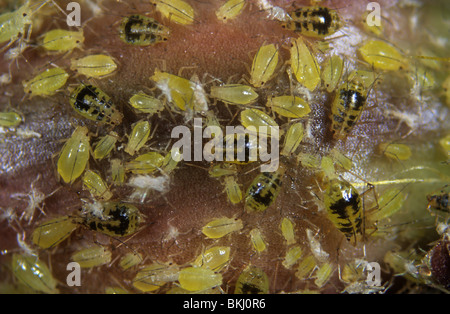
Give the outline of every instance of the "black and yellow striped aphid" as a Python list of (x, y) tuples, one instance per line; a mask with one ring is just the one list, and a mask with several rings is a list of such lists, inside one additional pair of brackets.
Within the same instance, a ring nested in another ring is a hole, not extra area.
[(428, 203), (427, 209), (430, 211), (432, 210), (436, 210), (445, 212), (450, 213), (450, 204), (449, 200), (450, 196), (450, 193), (442, 191), (441, 193), (437, 194), (433, 194), (427, 195), (427, 199)]
[(357, 235), (362, 233), (362, 208), (360, 196), (354, 187), (348, 182), (342, 179), (331, 179), (324, 195), (324, 203), (330, 220), (336, 227), (340, 231), (344, 234), (348, 241), (352, 240), (355, 244)]
[(280, 164), (278, 169), (273, 172), (263, 172), (258, 175), (253, 181), (249, 187), (246, 193), (245, 200), (245, 208), (247, 212), (260, 212), (265, 211), (268, 207), (274, 203), (280, 191), (282, 183), (282, 179), (285, 172), (285, 167)]
[(90, 85), (81, 84), (70, 94), (70, 103), (74, 110), (85, 118), (101, 123), (105, 123), (115, 125), (117, 125), (121, 123), (123, 116), (116, 108), (109, 96), (97, 87)]
[(128, 236), (134, 233), (138, 230), (140, 222), (142, 221), (142, 215), (136, 207), (130, 204), (121, 202), (106, 202), (101, 204), (102, 208), (99, 212), (84, 208), (81, 214), (83, 220), (82, 224), (94, 231), (97, 231), (113, 237), (123, 237)]
[(331, 119), (332, 121), (331, 130), (335, 139), (344, 139), (358, 120), (364, 108), (367, 97), (367, 92), (363, 81), (357, 75), (348, 82), (341, 84), (331, 105)]
[(143, 46), (147, 46), (161, 42), (167, 41), (169, 37), (170, 33), (169, 28), (159, 23), (155, 19), (140, 15), (132, 15), (127, 17), (123, 18), (122, 22), (119, 28), (119, 35), (122, 41), (128, 44)]
[(305, 36), (317, 38), (322, 38), (331, 35), (340, 29), (343, 25), (337, 11), (325, 7), (315, 6), (305, 7), (299, 8), (289, 13), (290, 18), (287, 22), (282, 22), (282, 27), (291, 30), (298, 32)]

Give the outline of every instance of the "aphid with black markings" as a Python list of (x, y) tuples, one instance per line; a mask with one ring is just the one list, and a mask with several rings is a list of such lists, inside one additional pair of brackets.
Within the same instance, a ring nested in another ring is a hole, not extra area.
[(281, 23), (282, 27), (297, 32), (305, 36), (317, 38), (323, 38), (331, 35), (340, 29), (343, 24), (336, 10), (333, 10), (325, 7), (315, 6), (305, 7), (299, 8), (289, 13), (290, 19)]
[(115, 125), (117, 125), (121, 123), (123, 116), (116, 108), (109, 96), (97, 87), (90, 85), (81, 84), (70, 94), (70, 103), (74, 110), (85, 118), (101, 123), (105, 123)]
[(450, 213), (450, 208), (449, 197), (450, 193), (449, 192), (441, 191), (440, 193), (436, 194), (431, 194), (427, 195), (427, 198), (428, 204), (427, 208), (429, 211), (434, 210), (438, 210), (444, 212)]
[(260, 268), (254, 266), (250, 266), (244, 270), (240, 275), (237, 280), (234, 293), (237, 294), (267, 294), (269, 291), (269, 280), (267, 274)]
[(119, 28), (119, 36), (123, 42), (134, 45), (145, 46), (167, 41), (170, 35), (170, 31), (169, 28), (161, 24), (154, 19), (141, 15), (131, 15), (123, 19), (121, 24)]

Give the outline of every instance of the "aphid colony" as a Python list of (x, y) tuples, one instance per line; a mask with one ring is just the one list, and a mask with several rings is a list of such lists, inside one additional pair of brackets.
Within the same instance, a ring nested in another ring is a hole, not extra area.
[[(38, 224), (31, 236), (32, 243), (41, 249), (50, 249), (62, 244), (77, 228), (83, 228), (115, 238), (132, 236), (138, 232), (145, 217), (132, 202), (144, 203), (153, 192), (162, 194), (168, 192), (172, 174), (180, 164), (180, 152), (172, 149), (163, 152), (149, 151), (148, 143), (155, 126), (149, 121), (151, 116), (167, 113), (181, 115), (187, 123), (197, 116), (206, 117), (206, 125), (224, 128), (213, 105), (222, 104), (237, 114), (243, 127), (268, 127), (268, 131), (257, 134), (270, 137), (270, 127), (280, 127), (282, 139), (279, 167), (275, 171), (256, 174), (243, 193), (239, 175), (245, 166), (253, 163), (252, 153), (262, 148), (247, 134), (224, 138), (224, 143), (243, 144), (221, 150), (224, 162), (211, 165), (208, 175), (221, 181), (229, 203), (251, 215), (261, 215), (276, 203), (291, 163), (297, 163), (320, 174), (324, 187), (321, 198), (328, 220), (354, 246), (369, 236), (368, 231), (376, 233), (377, 223), (388, 219), (401, 209), (405, 197), (399, 189), (386, 190), (378, 199), (378, 210), (364, 213), (362, 197), (353, 185), (336, 174), (334, 164), (348, 172), (352, 167), (352, 161), (334, 148), (315, 156), (300, 153), (312, 107), (307, 95), (319, 90), (328, 93), (331, 100), (329, 110), (329, 129), (333, 142), (345, 141), (359, 120), (375, 82), (377, 71), (393, 71), (409, 68), (406, 59), (398, 49), (382, 41), (370, 40), (358, 49), (360, 58), (367, 66), (352, 70), (338, 54), (329, 54), (319, 59), (318, 45), (307, 38), (323, 39), (339, 31), (344, 25), (336, 10), (315, 6), (298, 8), (288, 13), (288, 18), (279, 24), (292, 35), (286, 50), (291, 58), (281, 66), (281, 48), (275, 44), (263, 42), (253, 56), (249, 77), (237, 82), (203, 83), (194, 75), (189, 79), (155, 68), (148, 81), (160, 93), (139, 91), (129, 96), (128, 104), (140, 118), (132, 124), (128, 134), (119, 135), (125, 118), (120, 106), (95, 83), (78, 81), (64, 90), (74, 115), (90, 120), (108, 131), (94, 139), (93, 131), (82, 125), (77, 126), (60, 151), (56, 164), (58, 176), (64, 184), (72, 186), (79, 180), (95, 201), (85, 203), (79, 211), (46, 220)], [(223, 275), (233, 255), (234, 247), (214, 245), (203, 249), (196, 259), (183, 265), (154, 262), (144, 266), (145, 255), (134, 251), (122, 256), (118, 264), (124, 271), (137, 271), (131, 285), (140, 292), (153, 292), (165, 289), (166, 293), (186, 293), (191, 292), (214, 293), (224, 287)], [(151, 0), (157, 13), (154, 18), (136, 14), (125, 16), (119, 21), (116, 35), (124, 45), (149, 47), (170, 44), (171, 24), (191, 25), (196, 23), (196, 12), (187, 2), (179, 0)], [(318, 291), (326, 285), (337, 268), (322, 247), (318, 235), (307, 229), (305, 234), (309, 247), (297, 244), (298, 229), (292, 219), (283, 216), (278, 226), (287, 250), (280, 264), (302, 281), (313, 280)], [(120, 66), (114, 58), (106, 54), (89, 54), (83, 57), (70, 59), (70, 71), (53, 64), (22, 83), (24, 92), (31, 97), (48, 97), (61, 92), (73, 74), (100, 79), (114, 75)], [(218, 216), (204, 224), (201, 232), (206, 239), (230, 237), (236, 232), (248, 234), (248, 245), (257, 255), (265, 254), (272, 245), (260, 227), (247, 227), (237, 215), (231, 218)], [(13, 254), (12, 269), (16, 278), (35, 292), (58, 293), (57, 284), (46, 264), (35, 256)], [(30, 0), (17, 10), (0, 16), (1, 35), (0, 42), (12, 42), (31, 33), (32, 16), (40, 7), (32, 8)], [(69, 53), (84, 43), (83, 27), (75, 31), (53, 29), (39, 37), (41, 49), (54, 54)], [(242, 270), (235, 284), (235, 293), (269, 293), (270, 281), (263, 269), (250, 265)], [(107, 246), (93, 245), (75, 252), (70, 258), (84, 268), (98, 267), (112, 263), (112, 253)], [(229, 0), (216, 9), (218, 21), (230, 23), (244, 10), (247, 1)], [(408, 160), (412, 152), (407, 145), (394, 143), (379, 143), (379, 151), (386, 157), (399, 161)], [(344, 266), (341, 280), (349, 291), (364, 292), (360, 285), (360, 264)], [(448, 192), (428, 196), (428, 209), (448, 212)], [(0, 127), (14, 128), (22, 122), (22, 117), (14, 111), (0, 112)], [(289, 79), (290, 92), (265, 92), (283, 75)], [(128, 200), (116, 200), (113, 187), (131, 186), (133, 190)], [(90, 156), (96, 162), (105, 161), (109, 163), (109, 173), (105, 174), (89, 167)], [(120, 287), (109, 287), (106, 292), (128, 291)], [(306, 92), (295, 91), (299, 85)], [(118, 159), (118, 149), (124, 152)], [(230, 158), (244, 155), (243, 159)]]

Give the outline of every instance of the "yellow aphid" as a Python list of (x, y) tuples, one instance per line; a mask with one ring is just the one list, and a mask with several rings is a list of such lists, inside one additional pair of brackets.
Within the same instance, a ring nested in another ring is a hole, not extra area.
[(60, 293), (56, 287), (57, 283), (56, 279), (52, 275), (50, 270), (47, 265), (36, 256), (30, 256), (17, 254), (13, 254), (12, 258), (11, 267), (13, 273), (17, 280), (26, 286), (37, 292), (41, 292), (51, 294)]
[(372, 87), (376, 80), (380, 79), (380, 75), (373, 71), (359, 70), (355, 70), (350, 73), (348, 77), (348, 81), (351, 81), (355, 79), (359, 80), (364, 86), (368, 91), (371, 87)]
[(48, 96), (52, 95), (56, 93), (58, 89), (62, 88), (66, 83), (69, 76), (68, 73), (61, 68), (57, 67), (47, 69), (36, 76), (32, 79), (28, 81), (23, 82), (24, 91), (32, 96)]
[(164, 158), (161, 168), (165, 174), (169, 174), (174, 171), (177, 167), (182, 158), (182, 155), (178, 147), (174, 147), (176, 148), (173, 148), (168, 152)]
[(332, 158), (328, 157), (329, 156), (324, 156), (321, 161), (320, 163), (320, 167), (322, 170), (325, 176), (329, 179), (334, 178), (336, 177), (334, 164)]
[(391, 159), (396, 160), (404, 161), (409, 159), (412, 155), (410, 147), (404, 144), (384, 143), (380, 143), (379, 146), (380, 151), (386, 156)]
[(234, 176), (226, 176), (224, 179), (225, 190), (227, 194), (228, 198), (229, 201), (233, 204), (239, 204), (242, 200), (242, 192), (239, 185), (236, 181), (236, 180)]
[(284, 217), (281, 222), (280, 228), (282, 232), (282, 234), (286, 241), (288, 246), (289, 245), (293, 244), (297, 241), (295, 239), (294, 228), (294, 223), (288, 218)]
[(141, 121), (136, 123), (133, 127), (131, 135), (129, 136), (129, 140), (124, 150), (126, 152), (132, 156), (142, 148), (145, 144), (150, 134), (150, 123), (147, 121)]
[(143, 92), (137, 92), (139, 93), (133, 95), (130, 99), (129, 102), (131, 106), (141, 112), (150, 114), (154, 114), (163, 110), (164, 106), (162, 102), (158, 99), (154, 97), (148, 95)]
[[(272, 134), (271, 127), (275, 127), (278, 128), (278, 125), (272, 117), (262, 111), (258, 109), (251, 108), (249, 109), (242, 110), (240, 115), (241, 119), (241, 124), (246, 128), (251, 127), (255, 127), (259, 134)], [(266, 127), (266, 131), (265, 129), (260, 127)]]
[(229, 262), (230, 258), (230, 253), (231, 247), (215, 246), (207, 250), (197, 257), (192, 266), (207, 268), (217, 272), (221, 270)]
[(302, 259), (297, 268), (295, 275), (298, 279), (303, 280), (309, 279), (316, 268), (317, 266), (315, 258), (311, 255), (308, 255), (308, 256), (303, 259)]
[(448, 134), (448, 135), (444, 137), (439, 140), (439, 144), (442, 150), (449, 159), (450, 157), (450, 134)]
[(316, 273), (316, 280), (313, 282), (320, 288), (321, 288), (327, 283), (331, 276), (333, 271), (333, 268), (331, 264), (329, 263), (324, 263), (324, 264), (320, 266)]
[(339, 166), (348, 171), (352, 169), (353, 165), (353, 164), (352, 160), (344, 155), (338, 150), (335, 148), (334, 148), (330, 151), (330, 155), (332, 158)]
[(218, 218), (211, 221), (205, 225), (202, 229), (202, 233), (209, 238), (215, 239), (220, 238), (224, 236), (233, 232), (241, 230), (243, 228), (243, 224), (241, 220), (236, 218), (228, 218), (224, 217), (222, 218)]
[(88, 77), (102, 77), (110, 74), (117, 69), (117, 65), (113, 58), (107, 55), (98, 54), (96, 55), (90, 55), (82, 58), (76, 59), (71, 59), (71, 70)]
[(255, 228), (250, 231), (250, 236), (251, 242), (255, 250), (259, 253), (263, 252), (266, 248), (266, 243), (265, 243), (260, 230), (261, 229)]
[(394, 47), (390, 45), (383, 41), (377, 40), (373, 40), (368, 42), (364, 45), (358, 49), (362, 59), (368, 63), (376, 69), (385, 70), (390, 70), (395, 71), (403, 68), (407, 68), (407, 64), (404, 58), (400, 52)]
[(260, 268), (253, 266), (249, 266), (240, 274), (237, 280), (234, 293), (237, 294), (269, 294), (269, 279), (266, 273)]
[(447, 106), (449, 106), (450, 108), (450, 76), (448, 76), (442, 84), (442, 86), (445, 96)]
[(337, 55), (333, 55), (328, 59), (326, 61), (321, 76), (325, 87), (327, 91), (331, 93), (335, 90), (339, 83), (343, 71), (344, 63), (341, 57)]
[[(19, 36), (20, 33), (23, 36), (25, 36), (25, 31), (26, 25), (32, 25), (32, 17), (33, 13), (30, 7), (30, 1), (28, 1), (16, 10), (11, 12), (7, 12), (0, 15), (0, 44), (7, 42), (14, 42)], [(30, 32), (30, 30), (27, 31)]]
[(261, 46), (257, 52), (253, 60), (251, 71), (250, 84), (257, 88), (266, 85), (267, 81), (271, 79), (278, 63), (278, 48), (274, 44), (270, 44)]
[(80, 46), (84, 41), (84, 36), (82, 28), (78, 31), (72, 31), (61, 29), (55, 29), (47, 32), (44, 36), (42, 43), (43, 48), (49, 51), (59, 52), (63, 52), (70, 51)]
[(238, 105), (248, 105), (256, 101), (258, 97), (258, 95), (251, 86), (244, 85), (240, 84), (225, 84), (220, 86), (212, 86), (210, 92), (211, 97), (215, 98), (222, 101), (227, 104)]
[(112, 159), (110, 163), (111, 163), (111, 178), (113, 183), (117, 185), (122, 185), (125, 181), (125, 168), (121, 160), (119, 159)]
[(362, 17), (362, 25), (365, 31), (369, 33), (371, 33), (377, 36), (382, 36), (384, 27), (383, 26), (383, 19), (381, 18), (379, 19), (379, 23), (369, 23), (372, 25), (369, 25), (368, 20), (368, 15), (372, 13), (369, 11), (365, 11)]
[(289, 269), (301, 258), (303, 251), (301, 247), (299, 246), (295, 246), (291, 248), (286, 252), (286, 254), (285, 258), (282, 263), (282, 264), (285, 268)]
[(90, 149), (88, 131), (87, 127), (77, 127), (73, 133), (70, 139), (68, 139), (60, 153), (57, 165), (57, 169), (59, 174), (66, 183), (73, 183), (84, 171), (88, 162)]
[(111, 151), (113, 150), (118, 139), (118, 134), (111, 130), (110, 134), (107, 135), (101, 138), (99, 142), (98, 141), (96, 145), (93, 154), (94, 159), (96, 159), (100, 160), (108, 156)]
[(295, 96), (279, 96), (277, 97), (273, 97), (268, 100), (266, 106), (270, 107), (273, 111), (280, 115), (284, 117), (293, 118), (300, 118), (305, 116), (310, 113), (311, 110), (309, 106), (306, 101), (299, 97)]
[(123, 18), (120, 26), (119, 27), (119, 36), (123, 42), (133, 45), (142, 46), (146, 46), (158, 43), (168, 41), (170, 34), (170, 29), (166, 26), (160, 23), (154, 19), (141, 15), (131, 15)]
[(43, 249), (47, 249), (55, 247), (69, 237), (72, 233), (79, 225), (75, 219), (68, 216), (62, 216), (47, 221), (38, 225), (34, 230), (32, 234), (32, 242), (36, 245)]
[(133, 280), (133, 286), (139, 290), (143, 292), (149, 292), (156, 291), (168, 282), (172, 282), (178, 280), (179, 274), (178, 267), (173, 267), (162, 264), (155, 263), (150, 265), (143, 268), (138, 272)]
[(7, 112), (0, 112), (0, 126), (3, 127), (15, 127), (19, 125), (22, 121), (22, 118), (18, 113), (11, 111)]
[(421, 87), (423, 89), (430, 89), (434, 87), (435, 85), (435, 80), (436, 82), (435, 76), (433, 70), (430, 69), (420, 65), (416, 66), (414, 72), (410, 73), (411, 78), (415, 81), (415, 83)]
[(404, 195), (399, 189), (393, 188), (384, 192), (378, 199), (379, 210), (369, 214), (368, 219), (374, 222), (389, 218), (401, 209), (402, 209), (405, 199)]
[(162, 72), (155, 68), (155, 73), (150, 79), (154, 81), (156, 85), (163, 93), (167, 100), (175, 105), (180, 109), (184, 111), (188, 108), (193, 108), (194, 93), (193, 84), (190, 80), (165, 72)]
[(316, 169), (320, 167), (321, 161), (319, 158), (313, 155), (304, 153), (299, 153), (297, 157), (297, 161), (301, 163), (303, 167), (306, 167)]
[(90, 268), (107, 264), (111, 262), (111, 251), (105, 247), (98, 245), (96, 245), (91, 247), (79, 250), (71, 256), (72, 261), (77, 262), (81, 268)]
[(236, 18), (242, 11), (247, 1), (243, 0), (228, 0), (216, 11), (216, 15), (218, 19), (226, 23), (229, 20)]
[(112, 194), (99, 174), (90, 170), (87, 170), (84, 174), (82, 180), (84, 186), (89, 190), (91, 194), (101, 200), (106, 201), (112, 198)]
[(129, 252), (122, 257), (119, 262), (119, 266), (124, 270), (127, 270), (139, 264), (143, 261), (143, 258), (141, 254), (137, 252)]
[(237, 170), (235, 165), (227, 163), (222, 163), (224, 164), (217, 164), (213, 166), (212, 167), (208, 172), (211, 178), (219, 178), (224, 176), (228, 176), (235, 175)]
[(188, 25), (194, 23), (194, 10), (191, 5), (184, 1), (180, 0), (149, 0), (156, 6), (156, 10), (160, 12), (164, 16), (172, 22), (179, 24)]
[(141, 155), (129, 162), (125, 163), (125, 169), (135, 174), (148, 174), (160, 169), (163, 164), (165, 157), (160, 154), (156, 152), (150, 152)]
[(207, 268), (199, 267), (187, 267), (180, 271), (178, 280), (182, 288), (189, 291), (202, 291), (222, 284), (222, 275), (216, 273), (212, 270)]
[(298, 82), (305, 86), (308, 90), (313, 91), (317, 87), (321, 80), (320, 75), (320, 68), (316, 59), (311, 50), (307, 47), (305, 43), (301, 38), (297, 38), (291, 42), (291, 46), (290, 50), (291, 60), (290, 58), (291, 69), (295, 76)]

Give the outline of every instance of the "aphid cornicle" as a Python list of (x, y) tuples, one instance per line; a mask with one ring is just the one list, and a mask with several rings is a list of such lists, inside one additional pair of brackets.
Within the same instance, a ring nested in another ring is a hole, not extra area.
[(245, 208), (247, 212), (261, 212), (266, 210), (269, 206), (273, 204), (277, 197), (281, 189), (282, 179), (285, 172), (285, 167), (280, 164), (278, 169), (273, 172), (263, 172), (256, 177), (250, 185), (246, 192), (245, 201)]
[(167, 41), (170, 35), (170, 31), (169, 28), (161, 24), (154, 19), (141, 15), (133, 15), (123, 18), (122, 22), (119, 28), (119, 36), (123, 42), (134, 45), (145, 46), (162, 42)]
[(110, 97), (96, 86), (81, 84), (70, 94), (70, 103), (74, 110), (85, 118), (101, 123), (105, 123), (115, 125), (117, 125), (121, 123), (123, 116), (115, 107)]
[(364, 84), (358, 76), (354, 76), (351, 81), (341, 84), (331, 105), (331, 118), (332, 122), (331, 127), (334, 139), (344, 139), (358, 120), (365, 106), (367, 96), (367, 92)]
[(357, 237), (358, 234), (362, 234), (362, 210), (361, 199), (355, 188), (348, 182), (342, 179), (332, 179), (329, 183), (324, 196), (324, 203), (330, 220), (336, 227), (340, 231), (344, 234), (348, 241), (352, 240), (353, 243), (356, 243)]
[(336, 10), (333, 10), (325, 7), (315, 6), (305, 7), (299, 8), (289, 13), (290, 19), (281, 23), (281, 27), (298, 32), (302, 35), (317, 38), (323, 38), (332, 35), (341, 28), (343, 24)]

